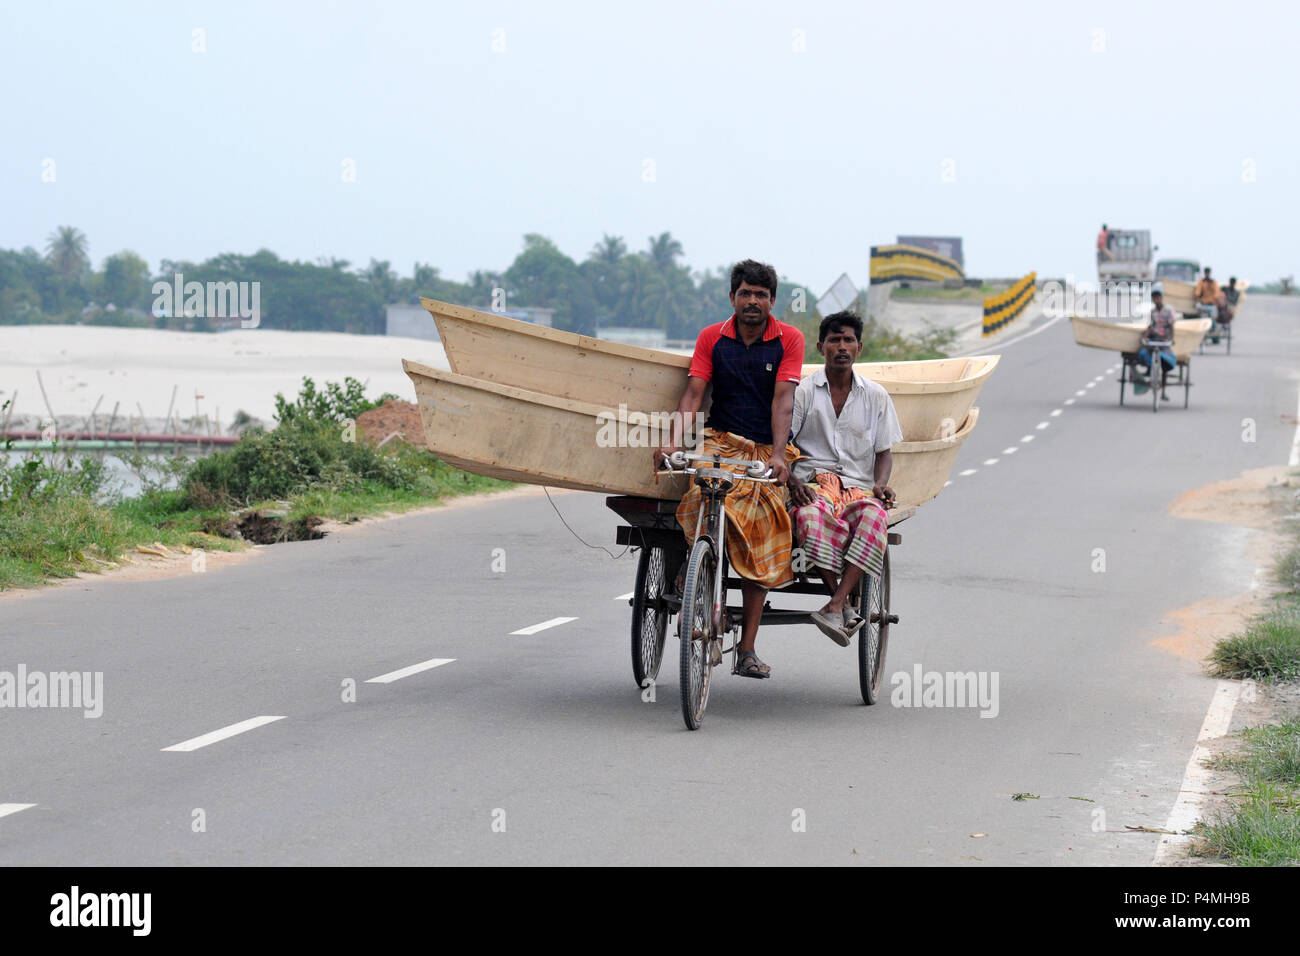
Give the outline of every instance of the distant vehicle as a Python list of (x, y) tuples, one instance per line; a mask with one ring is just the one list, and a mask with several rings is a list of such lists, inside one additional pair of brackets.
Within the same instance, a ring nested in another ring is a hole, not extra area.
[(1110, 283), (1136, 281), (1141, 283), (1153, 279), (1152, 257), (1155, 247), (1151, 246), (1150, 230), (1130, 230), (1110, 229), (1107, 234), (1106, 255), (1099, 255), (1098, 270), (1099, 285), (1104, 291)]
[(1183, 282), (1190, 282), (1195, 283), (1198, 279), (1201, 268), (1198, 260), (1184, 259), (1162, 259), (1157, 261), (1155, 269), (1155, 276), (1156, 280), (1171, 279)]

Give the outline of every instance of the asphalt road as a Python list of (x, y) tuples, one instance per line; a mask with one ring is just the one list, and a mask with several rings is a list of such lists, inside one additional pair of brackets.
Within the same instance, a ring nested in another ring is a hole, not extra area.
[[(975, 671), (998, 679), (996, 717), (970, 707), (863, 706), (858, 695), (855, 650), (838, 648), (810, 626), (767, 630), (758, 643), (774, 679), (752, 682), (719, 670), (702, 731), (686, 732), (679, 713), (674, 636), (653, 701), (644, 701), (630, 674), (628, 628), (635, 558), (584, 546), (565, 529), (546, 497), (527, 497), (354, 527), (322, 541), (282, 545), (222, 571), (143, 583), (97, 579), (0, 605), (0, 671), (102, 671), (105, 707), (97, 720), (68, 709), (0, 709), (0, 804), (33, 804), (0, 817), (0, 865), (573, 863), (1140, 864), (1151, 862), (1158, 836), (1124, 831), (1127, 825), (1164, 826), (1215, 685), (1193, 662), (1154, 647), (1170, 612), (1204, 598), (1237, 594), (1251, 586), (1248, 530), (1169, 517), (1166, 508), (1180, 493), (1289, 457), (1300, 381), (1299, 301), (1251, 296), (1232, 352), (1194, 358), (1191, 408), (1117, 407), (1116, 355), (1075, 346), (1065, 320), (1002, 346), (1003, 362), (982, 393), (980, 424), (961, 452), (951, 486), (906, 524), (893, 558), (896, 613), (886, 673)], [(578, 535), (613, 552), (614, 518), (597, 495), (561, 493), (553, 501)], [(164, 749), (255, 717), (283, 718), (194, 750)], [(383, 683), (366, 681), (434, 658), (452, 661)], [(527, 636), (510, 633), (563, 616), (574, 619)], [(1242, 418), (1256, 420), (1257, 441), (1242, 441)]]

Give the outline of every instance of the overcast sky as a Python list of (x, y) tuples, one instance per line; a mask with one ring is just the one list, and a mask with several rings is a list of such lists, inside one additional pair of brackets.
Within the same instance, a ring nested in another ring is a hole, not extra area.
[(0, 72), (6, 96), (0, 131), (0, 248), (42, 247), (56, 225), (74, 225), (88, 234), (93, 261), (127, 247), (157, 263), (267, 247), (288, 258), (388, 259), (404, 275), (418, 259), (459, 280), (473, 269), (508, 266), (527, 231), (544, 233), (577, 260), (606, 232), (625, 237), (632, 250), (666, 229), (681, 241), (693, 269), (755, 256), (820, 292), (843, 271), (865, 284), (869, 247), (906, 232), (962, 236), (969, 275), (1095, 275), (1092, 252), (1097, 226), (1150, 227), (1162, 255), (1199, 257), (1219, 272), (1266, 282), (1297, 271), (1300, 19), (1295, 3), (811, 3), (807, 2), (539, 3), (37, 3), (0, 0)]

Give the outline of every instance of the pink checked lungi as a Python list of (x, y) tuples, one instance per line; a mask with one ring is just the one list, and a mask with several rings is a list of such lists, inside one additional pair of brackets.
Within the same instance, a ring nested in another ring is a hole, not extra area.
[(884, 506), (865, 489), (843, 486), (838, 475), (820, 471), (815, 477), (821, 492), (814, 502), (793, 510), (795, 539), (810, 563), (836, 574), (842, 573), (844, 561), (848, 561), (873, 578), (881, 575), (888, 531), (888, 519)]

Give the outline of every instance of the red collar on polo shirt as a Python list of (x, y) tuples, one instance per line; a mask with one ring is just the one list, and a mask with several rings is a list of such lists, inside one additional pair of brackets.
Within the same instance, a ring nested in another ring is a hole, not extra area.
[[(761, 341), (767, 341), (781, 336), (780, 324), (769, 312), (767, 323)], [(736, 315), (734, 313), (723, 325), (720, 334), (739, 340), (736, 327)]]

